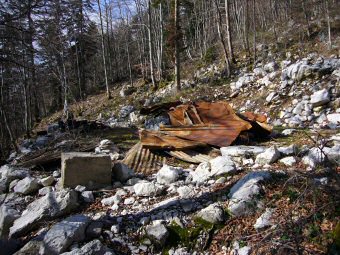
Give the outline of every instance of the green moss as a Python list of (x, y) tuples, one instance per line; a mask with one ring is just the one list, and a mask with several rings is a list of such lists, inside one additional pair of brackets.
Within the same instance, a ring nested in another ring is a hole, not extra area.
[(194, 248), (196, 244), (197, 239), (202, 232), (206, 232), (211, 233), (217, 229), (221, 228), (224, 225), (220, 224), (214, 224), (204, 220), (204, 219), (197, 217), (194, 220), (194, 226), (187, 228), (183, 228), (173, 221), (168, 227), (169, 235), (164, 251), (163, 249), (163, 254), (168, 254), (169, 249), (173, 247), (177, 247), (179, 245), (186, 247), (190, 250)]

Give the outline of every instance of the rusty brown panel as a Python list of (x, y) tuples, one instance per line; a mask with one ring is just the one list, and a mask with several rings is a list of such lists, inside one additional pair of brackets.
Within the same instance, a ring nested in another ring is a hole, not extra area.
[(187, 111), (187, 113), (193, 124), (204, 124), (200, 117), (198, 112), (195, 106), (194, 105), (190, 105), (190, 106)]
[(158, 131), (140, 130), (140, 137), (141, 143), (144, 147), (158, 149), (163, 149), (180, 150), (198, 147), (201, 146), (206, 146), (206, 144), (200, 142), (187, 140), (161, 132)]
[(265, 115), (252, 113), (253, 112), (245, 112), (240, 114), (242, 115), (251, 121), (256, 121), (262, 123), (267, 123), (267, 117)]
[(178, 126), (187, 125), (188, 123), (188, 121), (186, 119), (185, 113), (187, 110), (189, 106), (187, 105), (181, 105), (171, 109), (170, 110), (168, 113), (170, 119), (170, 123), (174, 126)]
[(224, 125), (229, 126), (237, 127), (242, 131), (247, 130), (251, 128), (251, 124), (247, 121), (243, 120), (236, 115), (231, 107), (227, 102), (220, 101), (212, 103), (208, 102), (199, 102), (195, 104), (197, 111), (199, 114), (202, 121), (206, 124)]
[(166, 132), (169, 134), (189, 140), (200, 142), (215, 146), (222, 147), (229, 146), (239, 135), (243, 127), (236, 122), (230, 122), (229, 126), (215, 125), (200, 125), (181, 127), (162, 127), (161, 130)]

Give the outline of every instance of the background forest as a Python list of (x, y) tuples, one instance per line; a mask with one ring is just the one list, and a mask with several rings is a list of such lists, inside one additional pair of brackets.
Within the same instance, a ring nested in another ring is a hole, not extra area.
[(32, 129), (42, 118), (61, 109), (67, 110), (69, 104), (84, 99), (89, 95), (105, 89), (111, 98), (110, 90), (127, 81), (132, 84), (138, 79), (143, 79), (149, 87), (155, 89), (164, 82), (174, 80), (179, 84), (181, 69), (195, 63), (196, 66), (215, 61), (221, 61), (225, 66), (226, 76), (230, 75), (239, 60), (254, 64), (261, 53), (256, 46), (261, 43), (277, 45), (278, 49), (285, 49), (294, 43), (317, 37), (332, 47), (332, 33), (340, 28), (337, 24), (339, 19), (340, 1), (336, 0), (141, 0), (69, 0), (0, 0), (0, 73), (1, 79), (0, 112), (0, 148), (1, 158), (8, 156), (9, 149), (16, 147), (16, 139), (24, 134), (29, 137)]

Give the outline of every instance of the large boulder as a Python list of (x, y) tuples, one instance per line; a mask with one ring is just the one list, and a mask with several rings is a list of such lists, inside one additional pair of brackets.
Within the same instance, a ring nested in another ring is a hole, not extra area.
[(231, 189), (228, 195), (230, 199), (228, 207), (229, 211), (235, 216), (240, 216), (247, 215), (253, 212), (257, 208), (258, 202), (258, 196), (261, 192), (261, 188), (259, 182), (271, 178), (271, 173), (264, 171), (259, 172), (252, 172), (248, 174), (238, 181)]
[(0, 239), (3, 238), (7, 238), (8, 234), (9, 234), (9, 230), (13, 223), (20, 215), (18, 211), (8, 206), (3, 204), (0, 208)]
[(29, 204), (26, 209), (19, 218), (15, 220), (13, 225), (10, 229), (9, 236), (15, 238), (26, 234), (30, 231), (35, 228), (41, 223), (46, 220), (50, 220), (67, 214), (78, 208), (78, 192), (71, 190), (62, 190), (59, 192), (48, 192), (45, 196), (38, 199)]
[(8, 187), (11, 182), (17, 179), (22, 179), (28, 176), (29, 176), (28, 170), (26, 169), (19, 168), (8, 165), (5, 165), (0, 168), (0, 195), (1, 193), (5, 193), (8, 191)]
[(225, 214), (223, 209), (220, 205), (215, 203), (216, 204), (212, 204), (198, 212), (196, 216), (204, 220), (213, 224), (215, 224), (223, 222), (225, 219)]
[(61, 180), (63, 188), (67, 187), (74, 188), (79, 185), (85, 186), (90, 189), (97, 188), (101, 188), (106, 187), (111, 185), (111, 170), (112, 166), (111, 159), (109, 155), (102, 154), (82, 153), (76, 152), (71, 153), (62, 153), (61, 159), (62, 161), (62, 170)]
[(180, 174), (183, 170), (182, 168), (178, 167), (174, 167), (166, 165), (164, 165), (159, 171), (157, 174), (157, 182), (161, 184), (170, 184), (177, 181), (179, 178)]
[(90, 221), (89, 217), (82, 215), (75, 215), (69, 217), (62, 221), (52, 226), (52, 227), (46, 234), (43, 240), (43, 245), (40, 250), (40, 254), (59, 254), (63, 252), (74, 242), (82, 242), (85, 238), (85, 231)]
[(26, 177), (18, 182), (15, 186), (14, 188), (14, 192), (26, 195), (36, 192), (39, 188), (39, 184), (37, 179), (30, 177)]
[(134, 176), (134, 171), (131, 169), (126, 165), (122, 163), (116, 163), (113, 168), (112, 171), (113, 178), (118, 181), (123, 182), (127, 181), (129, 179)]

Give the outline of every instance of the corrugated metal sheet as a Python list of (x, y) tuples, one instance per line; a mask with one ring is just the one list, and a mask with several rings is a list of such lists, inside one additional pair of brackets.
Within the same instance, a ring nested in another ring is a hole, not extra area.
[(141, 173), (148, 175), (157, 172), (166, 162), (166, 155), (163, 154), (159, 152), (143, 147), (141, 143), (139, 142), (134, 146), (127, 152), (126, 156), (122, 162), (128, 166), (136, 172)]

